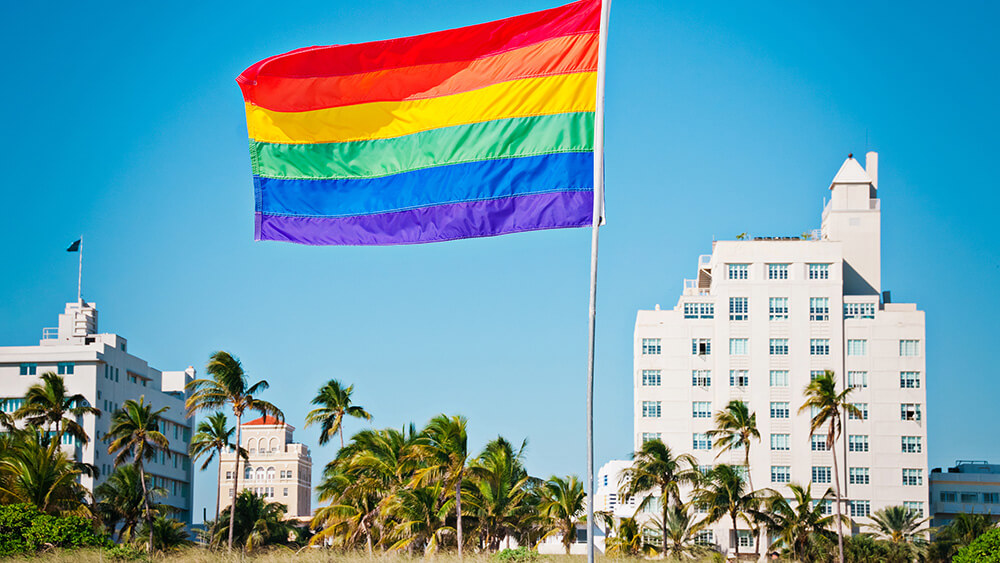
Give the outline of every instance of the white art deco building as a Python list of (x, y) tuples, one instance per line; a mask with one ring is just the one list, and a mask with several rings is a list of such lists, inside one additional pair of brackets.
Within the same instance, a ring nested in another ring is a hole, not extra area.
[[(830, 369), (841, 386), (854, 387), (851, 397), (865, 416), (846, 420), (843, 435), (836, 445), (844, 513), (860, 524), (875, 510), (890, 505), (905, 505), (925, 513), (928, 497), (926, 426), (925, 315), (913, 304), (892, 302), (881, 286), (880, 209), (876, 152), (868, 153), (865, 168), (849, 156), (834, 177), (819, 232), (810, 237), (768, 238), (713, 242), (713, 253), (699, 257), (696, 278), (684, 281), (684, 291), (673, 309), (639, 310), (634, 331), (634, 446), (658, 437), (678, 453), (691, 453), (703, 467), (718, 463), (744, 465), (743, 450), (717, 456), (706, 433), (713, 427), (712, 416), (732, 400), (744, 401), (756, 415), (761, 441), (751, 446), (750, 467), (753, 485), (787, 492), (787, 483), (812, 484), (815, 497), (833, 485), (834, 473), (831, 452), (826, 450), (824, 435), (810, 435), (810, 412), (799, 413), (804, 389), (814, 375)], [(726, 551), (738, 540), (741, 552), (753, 547), (753, 538), (745, 530), (735, 534), (725, 522), (704, 533), (701, 539)]]
[(160, 420), (160, 430), (169, 440), (168, 450), (158, 452), (156, 459), (144, 462), (146, 473), (151, 476), (154, 485), (166, 489), (168, 495), (159, 501), (177, 508), (176, 518), (190, 525), (192, 502), (191, 492), (192, 468), (188, 454), (191, 432), (190, 420), (185, 417), (185, 385), (195, 377), (195, 369), (189, 366), (185, 371), (161, 372), (129, 352), (126, 339), (116, 334), (98, 333), (98, 312), (95, 304), (82, 301), (67, 304), (64, 313), (59, 315), (58, 327), (46, 328), (37, 346), (0, 346), (0, 410), (11, 414), (23, 404), (23, 397), (30, 386), (40, 382), (41, 373), (52, 372), (62, 375), (69, 394), (82, 394), (90, 405), (100, 409), (101, 416), (85, 415), (81, 423), (90, 438), (86, 445), (76, 443), (69, 437), (64, 437), (63, 448), (78, 460), (96, 466), (99, 472), (97, 478), (83, 477), (81, 482), (91, 491), (114, 470), (114, 456), (107, 453), (108, 443), (101, 439), (109, 430), (113, 415), (126, 400), (144, 397), (154, 410), (167, 407)]

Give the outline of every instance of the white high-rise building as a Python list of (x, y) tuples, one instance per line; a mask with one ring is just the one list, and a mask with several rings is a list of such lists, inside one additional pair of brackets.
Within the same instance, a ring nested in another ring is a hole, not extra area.
[[(800, 412), (804, 389), (815, 374), (832, 371), (841, 388), (854, 387), (850, 397), (864, 414), (863, 420), (850, 417), (836, 446), (844, 514), (863, 524), (872, 511), (890, 505), (906, 505), (926, 514), (928, 497), (924, 313), (913, 304), (894, 303), (882, 292), (880, 270), (880, 211), (876, 152), (868, 153), (865, 168), (849, 156), (833, 179), (820, 231), (804, 237), (743, 237), (739, 240), (714, 242), (712, 254), (699, 257), (696, 279), (685, 280), (683, 293), (673, 310), (639, 310), (634, 334), (634, 444), (637, 449), (644, 440), (660, 438), (677, 453), (691, 453), (703, 467), (721, 463), (744, 465), (743, 450), (716, 456), (706, 432), (713, 428), (713, 415), (733, 400), (745, 401), (755, 415), (761, 440), (751, 446), (750, 473), (753, 485), (787, 492), (787, 483), (813, 484), (814, 497), (832, 487), (835, 474), (830, 450), (826, 451), (824, 436), (810, 434), (810, 411)], [(725, 521), (713, 528), (711, 542), (728, 551), (739, 537), (741, 552), (753, 547), (748, 531), (733, 532)]]
[(196, 377), (194, 368), (190, 367), (183, 371), (163, 372), (151, 367), (142, 359), (129, 353), (126, 339), (116, 334), (98, 333), (98, 315), (96, 304), (82, 301), (66, 304), (65, 312), (59, 316), (58, 327), (44, 329), (38, 346), (0, 346), (0, 411), (10, 414), (19, 408), (28, 389), (39, 381), (42, 373), (53, 372), (63, 376), (69, 394), (82, 394), (89, 404), (101, 410), (101, 416), (85, 415), (81, 423), (91, 440), (85, 445), (77, 444), (69, 437), (63, 438), (63, 447), (79, 461), (94, 465), (100, 474), (95, 478), (85, 476), (80, 480), (91, 491), (114, 470), (114, 456), (107, 453), (108, 442), (101, 439), (109, 430), (113, 414), (129, 399), (138, 400), (142, 395), (153, 410), (169, 407), (161, 416), (160, 429), (169, 441), (169, 449), (158, 453), (156, 459), (145, 462), (145, 472), (151, 476), (154, 485), (166, 489), (168, 495), (159, 501), (179, 509), (174, 517), (190, 525), (192, 502), (191, 491), (192, 469), (188, 454), (191, 435), (191, 424), (185, 415), (185, 385)]

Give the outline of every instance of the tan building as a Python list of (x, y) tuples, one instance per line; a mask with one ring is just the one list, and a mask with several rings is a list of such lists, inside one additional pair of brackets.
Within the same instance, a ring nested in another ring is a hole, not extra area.
[[(249, 489), (265, 496), (269, 502), (278, 502), (287, 506), (287, 517), (292, 518), (311, 518), (311, 458), (308, 449), (305, 445), (293, 442), (293, 427), (270, 416), (266, 416), (241, 424), (241, 446), (247, 450), (250, 461), (240, 463), (241, 473), (238, 486), (240, 491)], [(233, 491), (234, 453), (224, 453), (221, 460), (224, 478), (219, 487), (220, 501), (220, 510), (230, 505)]]

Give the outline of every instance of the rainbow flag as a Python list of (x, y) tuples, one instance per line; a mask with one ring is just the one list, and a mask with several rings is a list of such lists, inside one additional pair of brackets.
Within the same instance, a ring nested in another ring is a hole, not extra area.
[(256, 205), (255, 238), (318, 245), (380, 245), (422, 243), (591, 224), (593, 211), (595, 107), (601, 0), (582, 0), (564, 6), (478, 25), (409, 37), (361, 44), (304, 48), (259, 61), (237, 78), (245, 100)]

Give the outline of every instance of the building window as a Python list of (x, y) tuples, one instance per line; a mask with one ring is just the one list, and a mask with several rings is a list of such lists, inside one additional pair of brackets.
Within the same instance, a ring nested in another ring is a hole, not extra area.
[(693, 418), (711, 418), (711, 402), (692, 402), (693, 414)]
[(826, 372), (825, 370), (811, 370), (810, 373), (810, 381), (813, 381), (820, 377), (824, 376)]
[(900, 350), (900, 356), (919, 356), (919, 340), (899, 340)]
[(849, 452), (869, 452), (869, 439), (868, 435), (849, 435)]
[(661, 386), (661, 370), (642, 370), (642, 386)]
[(714, 303), (684, 303), (683, 307), (684, 317), (686, 319), (710, 319), (714, 318)]
[(770, 370), (770, 386), (775, 387), (789, 387), (789, 372), (785, 370)]
[(914, 468), (904, 468), (902, 471), (902, 484), (906, 486), (921, 486), (923, 481), (922, 476), (922, 470)]
[(770, 402), (770, 415), (772, 419), (788, 419), (790, 414), (789, 410), (789, 402)]
[(749, 319), (748, 302), (748, 298), (744, 297), (730, 297), (729, 301), (730, 309), (730, 321), (745, 321)]
[(823, 297), (818, 298), (810, 298), (810, 321), (825, 321), (829, 320), (829, 298)]
[(957, 496), (955, 492), (942, 491), (940, 494), (940, 502), (956, 502)]
[(1000, 504), (1000, 493), (996, 492), (984, 492), (983, 495), (983, 504)]
[(245, 481), (249, 481), (253, 480), (254, 472), (253, 468), (249, 465), (245, 467), (244, 474), (244, 479)]
[(659, 418), (661, 415), (661, 401), (642, 401), (642, 414), (644, 418)]
[(4, 400), (0, 400), (0, 405), (2, 405), (2, 411), (6, 413), (12, 413), (19, 409), (24, 403), (24, 398), (9, 398)]
[(831, 482), (831, 466), (812, 466), (812, 482), (819, 484), (827, 484)]
[(74, 374), (74, 363), (63, 362), (57, 364), (57, 373), (60, 375), (70, 375)]
[(920, 373), (915, 371), (905, 371), (900, 373), (900, 388), (920, 388)]
[(710, 547), (715, 545), (713, 531), (711, 530), (702, 530), (697, 532), (695, 536), (694, 543), (700, 546)]
[(868, 373), (865, 371), (848, 371), (848, 386), (852, 388), (868, 388)]
[(788, 280), (788, 264), (767, 264), (768, 272), (768, 280)]
[(730, 386), (737, 387), (747, 387), (749, 384), (749, 374), (747, 370), (730, 370)]
[(872, 303), (844, 303), (844, 319), (874, 319), (875, 313), (875, 305)]
[(919, 518), (923, 518), (924, 516), (923, 502), (917, 501), (904, 501), (903, 504), (904, 508), (915, 513)]
[(850, 516), (853, 518), (868, 517), (870, 516), (870, 500), (851, 500), (849, 503)]
[(728, 279), (733, 280), (748, 280), (748, 264), (727, 264), (728, 268)]
[(707, 338), (692, 338), (692, 355), (711, 355), (711, 339)]
[(819, 510), (821, 515), (828, 516), (833, 513), (833, 509), (832, 502), (828, 500), (813, 500), (812, 503), (813, 507), (819, 506)]
[(711, 385), (711, 370), (692, 370), (692, 386), (699, 387), (707, 387)]
[(979, 494), (975, 492), (962, 492), (960, 495), (960, 502), (964, 504), (974, 504), (979, 502)]
[(730, 349), (729, 351), (730, 355), (747, 355), (748, 351), (748, 338), (730, 338)]
[(711, 450), (711, 441), (706, 433), (693, 433), (693, 450)]
[(827, 437), (822, 434), (811, 434), (811, 451), (827, 451)]
[(775, 321), (776, 320), (788, 320), (788, 298), (784, 297), (773, 297), (769, 299), (769, 320)]
[(753, 549), (754, 542), (754, 538), (753, 533), (749, 530), (737, 530), (737, 536), (738, 544), (740, 548), (749, 549)]
[(817, 356), (825, 356), (830, 354), (830, 350), (829, 339), (810, 339), (810, 355)]
[(848, 340), (847, 352), (849, 356), (867, 356), (867, 340)]
[(861, 417), (857, 416), (857, 413), (849, 413), (849, 420), (868, 420), (868, 403), (850, 403), (860, 411)]
[(770, 355), (788, 355), (789, 352), (788, 339), (780, 338), (782, 339), (775, 339), (771, 338), (769, 342), (769, 349)]
[(902, 453), (921, 453), (922, 449), (921, 436), (901, 436), (901, 449)]
[(661, 354), (661, 339), (657, 338), (643, 338), (641, 342), (643, 355), (657, 355)]
[(786, 451), (790, 450), (790, 434), (771, 434), (770, 439), (771, 451)]
[(641, 440), (643, 444), (652, 441), (661, 441), (661, 433), (655, 432), (644, 432), (641, 436)]
[(921, 421), (921, 404), (901, 404), (901, 420), (908, 421)]
[(870, 473), (868, 467), (849, 467), (849, 483), (856, 485), (868, 485), (870, 482)]
[(19, 373), (22, 376), (36, 375), (37, 369), (37, 364), (33, 363), (21, 363)]
[(808, 276), (810, 280), (824, 280), (829, 279), (829, 264), (808, 264)]

